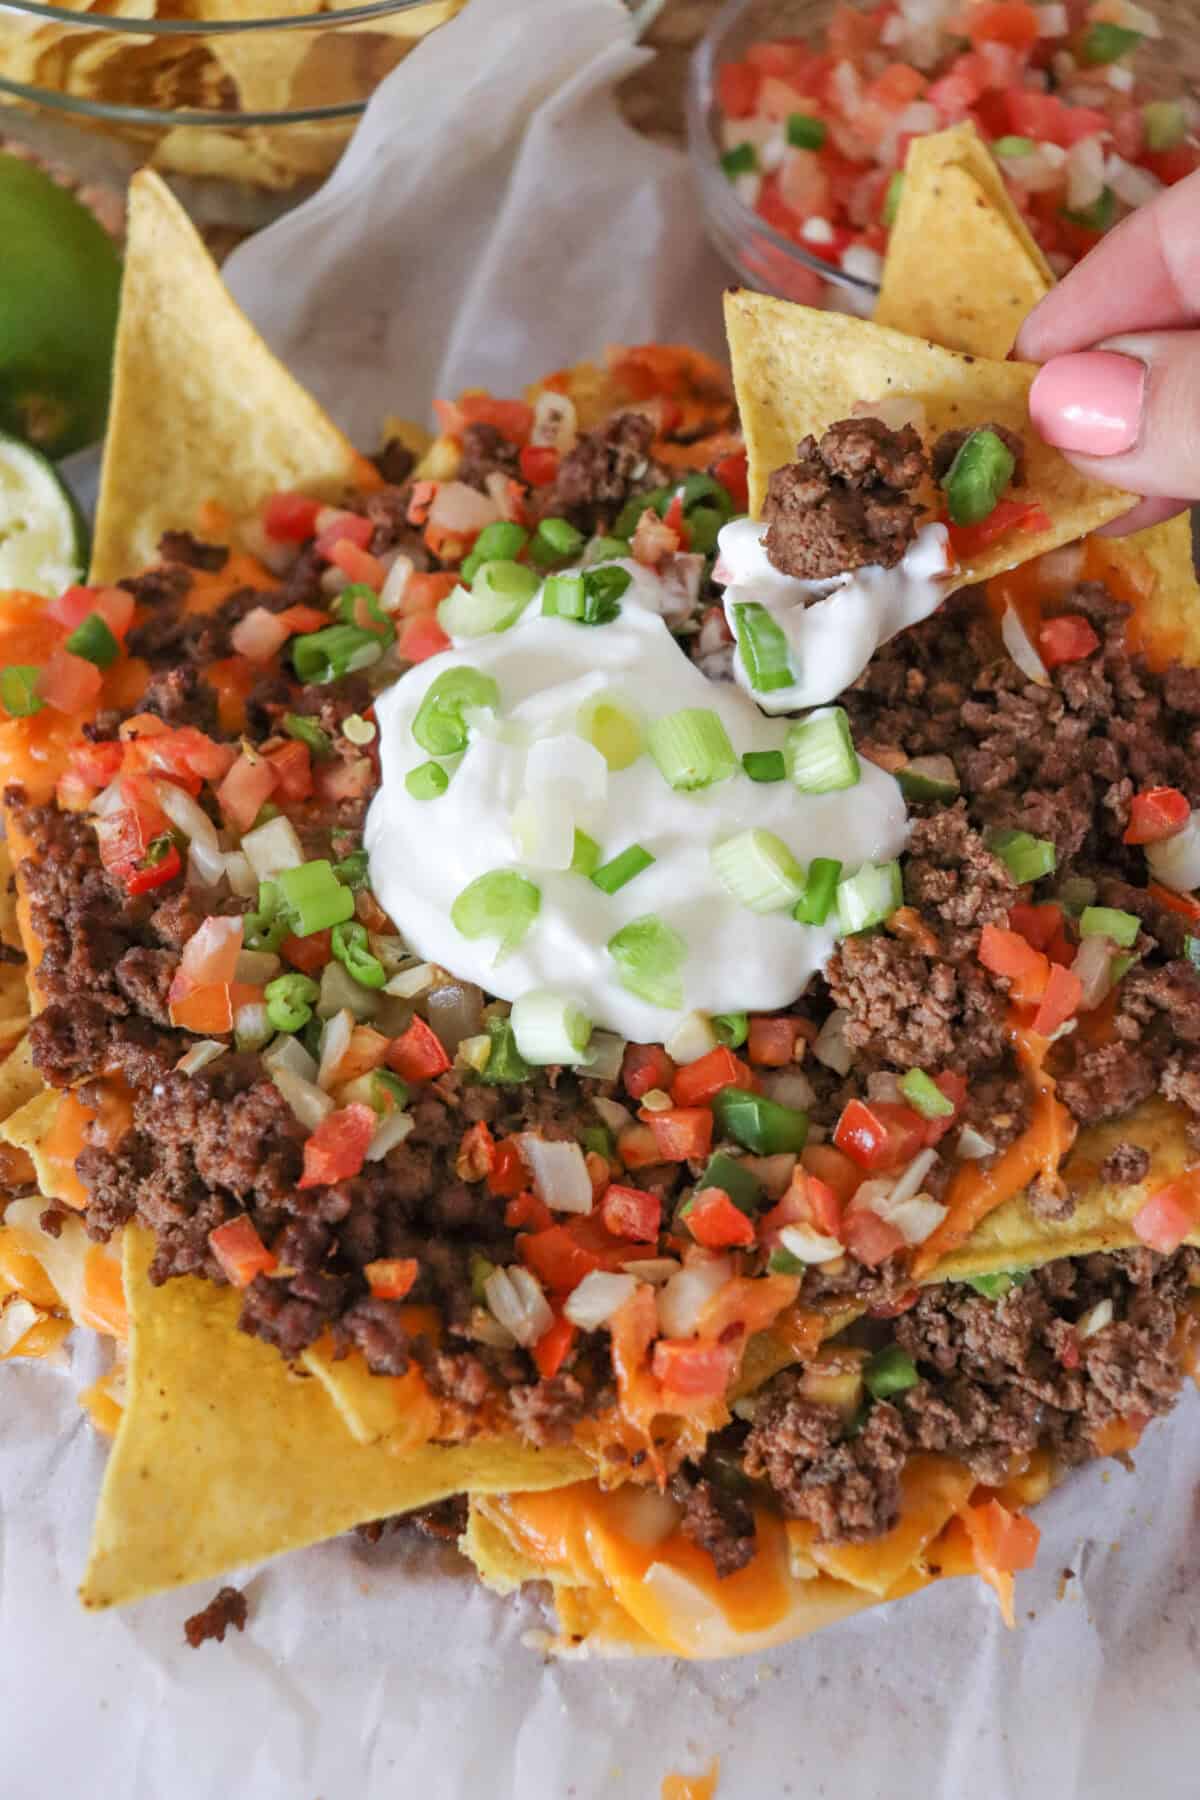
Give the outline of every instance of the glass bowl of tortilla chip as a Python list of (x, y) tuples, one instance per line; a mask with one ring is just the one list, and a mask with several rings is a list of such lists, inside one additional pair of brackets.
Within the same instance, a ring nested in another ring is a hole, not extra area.
[(64, 7), (17, 0), (0, 10), (0, 140), (10, 137), (71, 164), (81, 173), (116, 172), (143, 161), (176, 177), (201, 177), (242, 194), (248, 225), (330, 171), (375, 88), (421, 38), (454, 15), (463, 0), (156, 0), (76, 0)]

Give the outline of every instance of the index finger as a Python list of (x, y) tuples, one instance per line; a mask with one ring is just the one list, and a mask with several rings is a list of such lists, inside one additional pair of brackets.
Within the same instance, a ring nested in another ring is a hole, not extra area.
[(1120, 333), (1188, 326), (1200, 321), (1200, 171), (1165, 192), (1133, 214), (1103, 240), (1030, 314), (1018, 335), (1014, 352), (1021, 359), (1041, 363), (1053, 357), (1090, 347)]

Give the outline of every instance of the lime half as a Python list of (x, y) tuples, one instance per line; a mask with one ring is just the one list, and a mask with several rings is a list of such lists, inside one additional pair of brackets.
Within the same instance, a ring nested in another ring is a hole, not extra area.
[(43, 455), (9, 437), (0, 435), (0, 591), (17, 589), (53, 597), (82, 578), (87, 556), (87, 529), (75, 501), (52, 464)]

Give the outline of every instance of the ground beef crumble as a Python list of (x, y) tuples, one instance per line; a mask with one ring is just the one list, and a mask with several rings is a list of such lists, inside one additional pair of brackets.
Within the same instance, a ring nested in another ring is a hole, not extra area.
[(809, 580), (823, 580), (869, 564), (894, 567), (915, 538), (922, 507), (914, 492), (928, 475), (928, 464), (921, 440), (911, 425), (894, 432), (875, 418), (855, 418), (832, 425), (818, 441), (810, 435), (798, 445), (797, 460), (774, 471), (769, 478), (762, 516), (769, 526), (764, 542), (769, 560), (784, 573)]
[(243, 1592), (231, 1586), (223, 1586), (208, 1605), (186, 1620), (184, 1629), (187, 1645), (196, 1650), (202, 1643), (212, 1640), (223, 1642), (228, 1629), (232, 1628), (240, 1632), (244, 1631), (247, 1618), (247, 1601)]

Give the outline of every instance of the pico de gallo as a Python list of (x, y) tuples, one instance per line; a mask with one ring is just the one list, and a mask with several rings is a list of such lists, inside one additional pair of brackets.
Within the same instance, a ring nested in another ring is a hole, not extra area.
[[(722, 165), (741, 199), (765, 222), (819, 260), (866, 281), (877, 281), (902, 190), (907, 149), (913, 139), (970, 119), (988, 144), (1014, 200), (1056, 273), (1063, 274), (1127, 213), (1200, 167), (1200, 110), (1192, 97), (1155, 98), (1138, 77), (1139, 54), (1162, 34), (1153, 10), (1131, 0), (915, 0), (899, 5), (889, 2), (864, 9), (839, 3), (820, 45), (793, 38), (758, 41), (716, 73), (716, 101)], [(793, 298), (819, 302), (822, 283), (815, 275)]]

